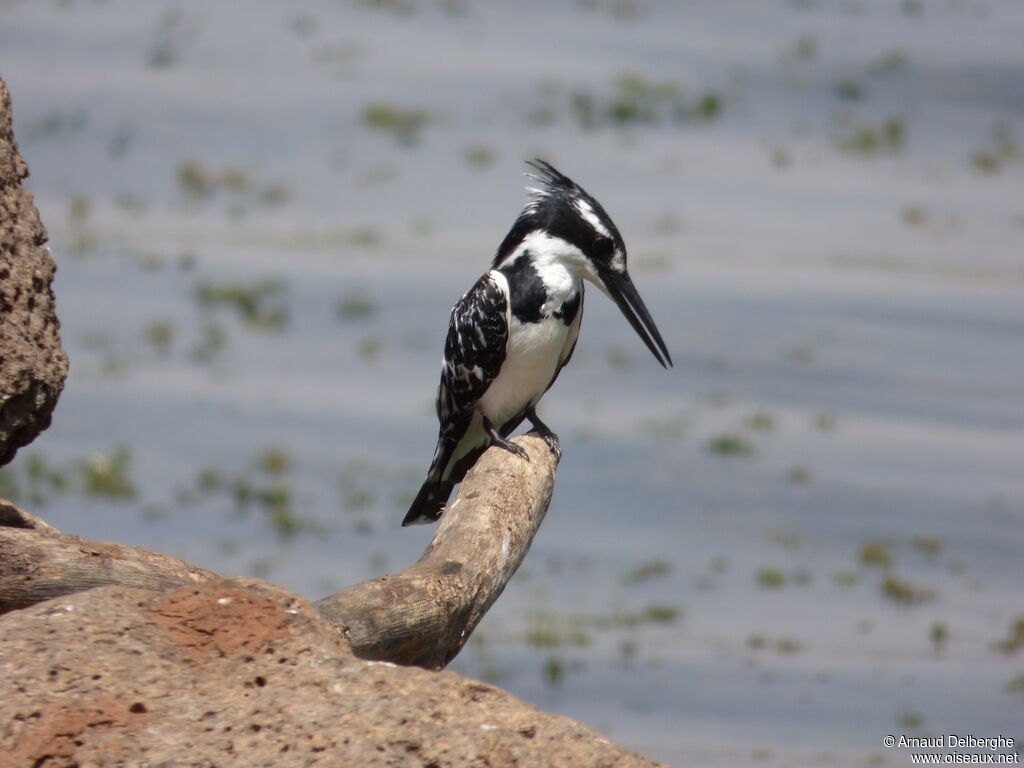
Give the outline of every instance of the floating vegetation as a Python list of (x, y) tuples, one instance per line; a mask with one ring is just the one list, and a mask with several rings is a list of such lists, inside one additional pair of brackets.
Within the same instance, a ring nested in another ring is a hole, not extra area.
[(152, 47), (147, 53), (145, 59), (147, 66), (158, 69), (168, 68), (175, 65), (180, 59), (180, 50), (182, 45), (197, 34), (196, 25), (187, 21), (180, 8), (169, 8), (163, 13), (157, 31), (156, 40)]
[(174, 326), (170, 321), (162, 320), (160, 321), (154, 321), (146, 325), (142, 330), (142, 336), (152, 347), (162, 354), (166, 354), (169, 350), (172, 344), (174, 337)]
[(265, 450), (256, 457), (256, 464), (260, 472), (267, 475), (276, 476), (282, 475), (289, 471), (291, 467), (291, 460), (289, 455), (283, 450), (279, 448), (273, 447)]
[(837, 420), (835, 415), (827, 412), (822, 412), (813, 416), (813, 424), (815, 428), (822, 432), (831, 432), (836, 428)]
[(708, 449), (713, 453), (720, 456), (727, 457), (749, 456), (754, 454), (754, 448), (746, 439), (739, 435), (726, 433), (713, 437), (708, 443)]
[(931, 536), (919, 536), (911, 540), (911, 546), (925, 556), (931, 558), (937, 555), (940, 551), (942, 547), (942, 540), (937, 537)]
[(601, 11), (606, 12), (613, 18), (619, 20), (633, 20), (641, 16), (644, 10), (641, 4), (635, 0), (576, 0), (576, 7), (581, 10), (593, 12)]
[(177, 173), (178, 185), (185, 194), (189, 196), (199, 197), (211, 194), (214, 188), (214, 182), (205, 169), (197, 161), (185, 161), (179, 167)]
[(893, 565), (894, 560), (891, 545), (885, 541), (877, 540), (873, 540), (862, 545), (859, 554), (859, 560), (862, 565), (870, 567), (876, 567), (887, 569)]
[(987, 150), (977, 150), (970, 155), (970, 161), (975, 170), (984, 173), (994, 173), (1001, 169), (1001, 162), (999, 156), (992, 152)]
[(368, 8), (376, 10), (388, 11), (402, 15), (412, 14), (417, 8), (416, 0), (360, 0), (361, 4)]
[(178, 167), (176, 174), (178, 187), (187, 201), (193, 203), (201, 200), (210, 199), (220, 194), (224, 195), (236, 213), (244, 213), (246, 204), (258, 204), (267, 207), (277, 206), (287, 202), (290, 196), (288, 188), (279, 183), (257, 184), (246, 170), (232, 165), (224, 166), (218, 169), (206, 167), (197, 160), (191, 159), (182, 162)]
[(650, 231), (653, 235), (661, 237), (671, 237), (680, 233), (684, 227), (683, 219), (676, 213), (669, 211), (664, 211), (651, 220), (650, 227)]
[(783, 637), (778, 639), (775, 644), (775, 650), (780, 653), (789, 654), (799, 652), (802, 648), (802, 644), (795, 639)]
[(77, 195), (70, 198), (68, 209), (68, 219), (70, 224), (75, 225), (80, 225), (90, 216), (92, 205), (89, 197), (81, 195)]
[(542, 674), (545, 681), (548, 685), (555, 686), (559, 685), (563, 681), (565, 674), (565, 666), (561, 660), (553, 656), (549, 656), (544, 662), (542, 669)]
[(414, 145), (419, 140), (421, 131), (427, 124), (429, 120), (429, 113), (425, 110), (413, 108), (403, 108), (384, 102), (375, 102), (365, 108), (363, 114), (363, 122), (371, 129), (390, 134), (401, 144), (409, 146)]
[(291, 485), (287, 478), (276, 476), (265, 482), (255, 482), (243, 476), (235, 479), (231, 486), (231, 493), (237, 508), (244, 510), (254, 507), (262, 510), (280, 540), (287, 541), (291, 539), (305, 526), (304, 521), (297, 516), (292, 507), (292, 492)]
[(759, 431), (772, 431), (776, 426), (776, 420), (773, 414), (769, 411), (761, 409), (756, 411), (748, 416), (745, 421), (746, 426), (751, 429)]
[(212, 493), (224, 489), (227, 483), (223, 475), (217, 468), (211, 467), (201, 468), (197, 477), (196, 486), (199, 491), (203, 493)]
[(670, 575), (672, 571), (671, 565), (666, 561), (662, 559), (655, 559), (642, 563), (626, 572), (623, 578), (623, 583), (628, 586), (645, 582), (657, 578), (664, 578)]
[(677, 440), (684, 437), (691, 422), (691, 418), (684, 414), (667, 414), (655, 417), (646, 417), (639, 420), (639, 427), (659, 440)]
[(778, 653), (785, 654), (790, 654), (798, 652), (803, 648), (802, 644), (797, 640), (789, 637), (782, 637), (772, 640), (760, 634), (753, 634), (747, 637), (746, 645), (748, 649), (753, 651), (772, 650)]
[(808, 364), (814, 361), (814, 350), (810, 345), (804, 344), (796, 344), (785, 350), (785, 355), (786, 359), (792, 362), (802, 364)]
[(78, 110), (63, 112), (56, 109), (45, 114), (40, 118), (27, 126), (24, 131), (19, 133), (19, 137), (23, 135), (25, 141), (33, 141), (43, 139), (61, 139), (79, 133), (85, 129), (88, 124), (88, 114), (82, 110)]
[(794, 58), (798, 60), (811, 60), (817, 57), (819, 50), (819, 44), (816, 36), (808, 33), (800, 36), (793, 44), (791, 48), (786, 55), (787, 58)]
[(928, 217), (928, 213), (924, 208), (917, 206), (905, 206), (901, 212), (901, 218), (904, 224), (911, 227), (920, 227), (927, 223)]
[(364, 319), (375, 314), (378, 309), (376, 302), (363, 291), (351, 289), (337, 299), (335, 306), (335, 314), (339, 319), (348, 320)]
[(14, 472), (10, 467), (0, 467), (0, 498), (6, 499), (14, 502), (18, 502), (21, 496), (19, 484)]
[(997, 124), (992, 131), (992, 140), (990, 146), (973, 151), (969, 158), (971, 166), (980, 173), (991, 174), (1001, 171), (1005, 163), (1016, 159), (1019, 155), (1019, 148), (1007, 125)]
[(535, 611), (528, 615), (524, 640), (528, 646), (536, 648), (585, 647), (591, 643), (591, 638), (585, 629), (583, 619), (579, 618), (565, 619), (544, 611)]
[(197, 362), (206, 363), (212, 361), (217, 354), (226, 347), (228, 337), (226, 331), (219, 325), (208, 323), (202, 326), (200, 341), (193, 350), (192, 355)]
[(777, 169), (782, 170), (790, 168), (793, 163), (793, 157), (791, 151), (783, 147), (774, 147), (771, 152), (772, 163)]
[(766, 589), (779, 589), (785, 586), (787, 582), (786, 574), (778, 568), (770, 567), (762, 567), (757, 571), (756, 580), (759, 587)]
[(629, 665), (636, 656), (638, 651), (638, 646), (635, 640), (631, 639), (624, 639), (619, 645), (619, 654), (624, 665)]
[(880, 588), (883, 596), (892, 601), (905, 606), (914, 606), (933, 600), (935, 596), (934, 590), (913, 583), (907, 580), (900, 579), (891, 574), (887, 574), (883, 580)]
[(846, 588), (856, 586), (859, 582), (859, 575), (854, 571), (841, 571), (833, 574), (832, 580), (835, 585)]
[(786, 474), (786, 478), (792, 483), (799, 485), (805, 485), (811, 482), (812, 476), (811, 470), (805, 466), (801, 465), (797, 465), (789, 469)]
[(886, 152), (891, 153), (901, 150), (905, 144), (906, 130), (904, 121), (899, 118), (890, 118), (878, 124), (866, 123), (860, 123), (842, 130), (836, 141), (836, 145), (839, 150), (851, 154), (870, 156)]
[(993, 647), (1005, 654), (1012, 654), (1017, 652), (1024, 648), (1024, 616), (1019, 616), (1011, 622), (1006, 638), (996, 642)]
[[(342, 468), (338, 480), (338, 485), (341, 496), (341, 506), (345, 511), (350, 513), (363, 511), (371, 507), (376, 500), (377, 479), (361, 461), (355, 461)], [(398, 506), (406, 506), (408, 502), (398, 504)]]
[(89, 224), (89, 220), (92, 208), (92, 203), (89, 197), (81, 195), (75, 195), (69, 200), (68, 209), (68, 222), (70, 233), (70, 240), (68, 244), (68, 252), (76, 256), (83, 256), (95, 250), (98, 244), (98, 238)]
[(482, 169), (491, 166), (495, 160), (495, 153), (493, 149), (486, 145), (478, 144), (466, 148), (463, 154), (465, 161), (470, 168)]
[(136, 488), (129, 475), (131, 460), (131, 453), (127, 447), (120, 446), (109, 455), (97, 452), (89, 455), (79, 463), (79, 470), (83, 484), (83, 491), (86, 495), (109, 499), (127, 500), (136, 497)]
[(936, 652), (941, 652), (948, 641), (948, 628), (944, 622), (938, 621), (931, 626), (929, 633), (929, 637)]
[(34, 503), (45, 503), (46, 493), (62, 493), (68, 490), (70, 484), (67, 472), (51, 464), (42, 453), (34, 453), (29, 455), (25, 469), (29, 498)]
[(607, 616), (595, 616), (591, 622), (594, 627), (605, 629), (612, 628), (634, 628), (646, 624), (673, 624), (681, 617), (681, 610), (673, 605), (658, 603), (653, 603), (648, 605), (639, 612), (617, 612)]
[(633, 360), (630, 354), (620, 346), (612, 346), (606, 349), (606, 360), (610, 368), (619, 371), (626, 371), (633, 367)]
[(724, 108), (724, 97), (718, 90), (708, 89), (693, 94), (686, 92), (673, 80), (652, 78), (635, 72), (627, 71), (616, 75), (608, 87), (596, 90), (584, 86), (566, 87), (547, 81), (540, 85), (537, 92), (537, 101), (527, 110), (529, 122), (539, 126), (548, 125), (564, 118), (571, 120), (581, 129), (587, 131), (609, 128), (625, 128), (712, 121), (720, 116)]
[(670, 624), (675, 622), (678, 618), (680, 614), (680, 610), (674, 606), (663, 604), (651, 604), (644, 609), (639, 616), (640, 623), (649, 623)]
[(358, 357), (366, 361), (371, 361), (377, 359), (380, 355), (383, 345), (381, 338), (376, 335), (367, 335), (360, 339), (357, 345), (357, 353)]
[(849, 101), (860, 101), (864, 96), (864, 88), (859, 82), (851, 80), (844, 80), (837, 83), (835, 90), (837, 96), (841, 99)]
[(176, 499), (179, 504), (194, 504), (199, 502), (220, 499), (229, 500), (240, 513), (247, 513), (254, 509), (260, 511), (280, 541), (287, 542), (303, 531), (318, 529), (314, 522), (298, 514), (294, 507), (294, 494), (291, 479), (293, 461), (287, 452), (277, 447), (269, 447), (258, 453), (250, 462), (250, 470), (236, 475), (229, 475), (214, 467), (200, 468), (193, 485), (177, 490)]
[(903, 710), (898, 713), (896, 718), (898, 727), (908, 730), (914, 730), (919, 729), (923, 726), (924, 720), (922, 716), (910, 710)]
[(236, 311), (247, 326), (257, 330), (281, 330), (287, 325), (288, 311), (286, 303), (287, 286), (281, 279), (265, 279), (252, 284), (201, 282), (196, 289), (196, 298), (202, 308), (208, 309), (226, 307)]
[(868, 66), (868, 72), (873, 75), (882, 75), (889, 74), (900, 71), (906, 68), (908, 64), (908, 58), (906, 52), (900, 49), (891, 49), (884, 52), (870, 62)]

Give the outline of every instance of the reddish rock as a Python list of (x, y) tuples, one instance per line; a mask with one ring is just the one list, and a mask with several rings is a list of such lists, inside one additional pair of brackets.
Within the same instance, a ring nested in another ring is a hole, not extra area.
[(107, 587), (56, 599), (0, 617), (0, 675), (6, 692), (0, 699), (0, 765), (37, 767), (141, 765), (186, 766), (326, 766), (509, 767), (513, 766), (646, 768), (655, 764), (612, 743), (572, 720), (544, 713), (497, 688), (451, 673), (358, 660), (311, 604), (291, 592), (254, 580), (223, 580), (163, 593)]

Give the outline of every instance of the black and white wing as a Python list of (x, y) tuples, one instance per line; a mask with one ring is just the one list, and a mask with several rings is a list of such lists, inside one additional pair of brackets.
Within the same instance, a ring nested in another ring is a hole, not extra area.
[(436, 406), (442, 434), (457, 440), (466, 429), (462, 422), (471, 418), (476, 404), (499, 373), (505, 358), (509, 332), (508, 321), (509, 301), (505, 286), (489, 271), (465, 294), (453, 308), (444, 350), (444, 358)]
[(437, 447), (427, 476), (402, 525), (437, 520), (454, 486), (460, 481), (486, 447), (486, 443), (472, 446), (460, 445), (470, 429), (478, 402), (500, 371), (505, 359), (509, 331), (508, 324), (509, 302), (505, 282), (489, 271), (454, 305), (444, 349), (444, 356), (436, 406), (440, 426)]

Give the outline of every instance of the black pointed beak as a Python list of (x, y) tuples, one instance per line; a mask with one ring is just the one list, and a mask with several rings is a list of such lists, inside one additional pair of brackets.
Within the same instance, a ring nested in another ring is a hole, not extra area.
[(632, 326), (662, 366), (666, 368), (672, 366), (672, 361), (666, 346), (649, 312), (627, 273), (619, 273), (609, 269), (603, 269), (600, 274), (609, 295), (613, 299)]

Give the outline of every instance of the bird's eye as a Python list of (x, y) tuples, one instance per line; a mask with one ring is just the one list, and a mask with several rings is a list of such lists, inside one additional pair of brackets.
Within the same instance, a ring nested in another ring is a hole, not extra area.
[(610, 261), (614, 247), (614, 243), (610, 238), (602, 237), (598, 237), (595, 241), (593, 248), (593, 255), (595, 259), (604, 262)]

